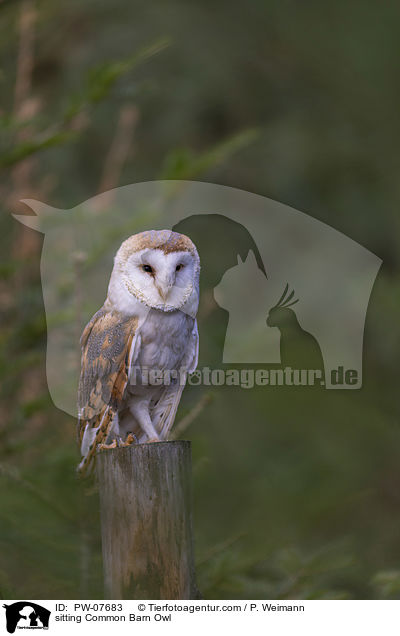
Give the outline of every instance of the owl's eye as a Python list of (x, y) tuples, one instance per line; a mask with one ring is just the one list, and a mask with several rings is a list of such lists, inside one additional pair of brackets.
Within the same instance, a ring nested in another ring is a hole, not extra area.
[(184, 267), (183, 264), (178, 264), (176, 267), (176, 271), (179, 271)]
[(150, 265), (146, 264), (142, 266), (143, 270), (148, 273), (153, 273), (153, 269)]

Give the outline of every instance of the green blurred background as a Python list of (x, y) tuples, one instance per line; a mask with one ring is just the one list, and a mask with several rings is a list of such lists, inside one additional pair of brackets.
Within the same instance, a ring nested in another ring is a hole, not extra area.
[[(400, 441), (398, 389), (400, 234), (399, 227), (400, 171), (399, 66), (400, 5), (392, 1), (384, 3), (269, 0), (251, 2), (87, 0), (1, 0), (0, 5), (1, 170), (0, 267), (1, 330), (0, 335), (1, 402), (0, 407), (0, 597), (5, 598), (101, 598), (103, 593), (97, 493), (94, 485), (86, 485), (84, 494), (76, 481), (75, 421), (52, 405), (45, 382), (46, 326), (40, 281), (41, 235), (13, 221), (10, 212), (28, 213), (20, 198), (38, 198), (60, 208), (71, 207), (103, 190), (129, 183), (158, 179), (196, 179), (237, 187), (283, 202), (329, 224), (380, 256), (384, 261), (373, 290), (366, 322), (363, 389), (357, 391), (290, 389), (186, 389), (178, 417), (191, 421), (182, 436), (193, 441), (195, 534), (198, 581), (204, 598), (398, 598), (400, 591)], [(221, 328), (206, 311), (200, 313), (200, 337), (220, 348)], [(211, 295), (205, 277), (202, 293)]]

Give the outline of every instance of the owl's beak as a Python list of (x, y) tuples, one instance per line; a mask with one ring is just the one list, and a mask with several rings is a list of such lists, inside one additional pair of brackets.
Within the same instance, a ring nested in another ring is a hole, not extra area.
[(158, 291), (160, 296), (165, 303), (166, 301), (170, 291), (173, 285), (173, 281), (172, 281), (168, 279), (161, 281), (158, 283), (156, 283), (156, 287)]
[(168, 295), (168, 291), (170, 290), (165, 290), (159, 286), (158, 285), (156, 286), (160, 296), (165, 303), (166, 300)]

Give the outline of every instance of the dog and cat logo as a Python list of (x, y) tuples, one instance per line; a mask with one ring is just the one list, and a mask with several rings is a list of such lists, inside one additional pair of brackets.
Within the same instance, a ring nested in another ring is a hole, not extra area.
[(361, 389), (365, 321), (372, 288), (382, 262), (380, 258), (337, 230), (304, 213), (256, 194), (217, 184), (170, 180), (130, 184), (96, 196), (70, 209), (56, 209), (40, 201), (24, 200), (36, 215), (13, 215), (24, 225), (44, 234), (41, 262), (41, 278), (47, 322), (46, 370), (49, 392), (56, 407), (77, 417), (76, 389), (79, 380), (81, 354), (78, 335), (93, 314), (104, 302), (113, 258), (119, 246), (130, 234), (150, 228), (167, 228), (188, 235), (198, 248), (202, 264), (199, 314), (201, 322), (200, 367), (217, 369), (242, 367), (248, 369), (260, 364), (275, 369), (319, 370), (325, 389)]
[(2, 606), (5, 608), (6, 618), (6, 626), (8, 633), (13, 634), (18, 629), (48, 629), (50, 616), (51, 612), (42, 606), (30, 601), (20, 601), (9, 605), (5, 604)]

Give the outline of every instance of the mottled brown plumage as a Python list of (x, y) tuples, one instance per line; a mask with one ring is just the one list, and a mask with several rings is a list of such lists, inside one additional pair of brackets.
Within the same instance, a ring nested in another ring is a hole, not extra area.
[(128, 380), (128, 361), (130, 349), (137, 326), (137, 318), (126, 316), (115, 310), (109, 311), (103, 306), (92, 318), (84, 330), (81, 339), (82, 354), (81, 359), (81, 372), (78, 393), (78, 406), (79, 410), (78, 429), (78, 440), (81, 444), (86, 425), (97, 427), (101, 423), (100, 427), (81, 468), (83, 473), (92, 460), (95, 453), (97, 444), (102, 443), (106, 440), (111, 422), (121, 404)]

